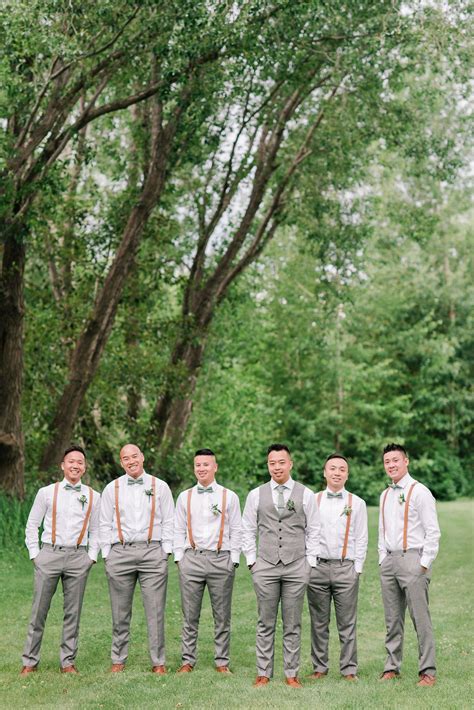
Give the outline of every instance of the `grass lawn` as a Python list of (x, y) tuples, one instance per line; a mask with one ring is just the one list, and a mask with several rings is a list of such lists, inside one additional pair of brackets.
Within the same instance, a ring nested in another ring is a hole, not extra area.
[[(304, 684), (303, 690), (288, 689), (283, 683), (281, 628), (277, 630), (276, 674), (269, 686), (254, 689), (256, 604), (249, 573), (243, 563), (237, 572), (233, 603), (232, 677), (223, 677), (214, 671), (211, 613), (207, 594), (201, 619), (198, 663), (192, 675), (178, 676), (171, 672), (163, 678), (151, 674), (140, 594), (136, 592), (129, 661), (125, 673), (112, 675), (108, 671), (110, 664), (111, 618), (106, 581), (102, 561), (94, 567), (90, 576), (84, 603), (78, 660), (79, 676), (60, 675), (58, 658), (62, 611), (61, 593), (57, 593), (48, 617), (39, 673), (20, 678), (21, 654), (30, 614), (33, 569), (24, 552), (4, 552), (0, 560), (1, 587), (0, 708), (154, 708), (291, 708), (296, 705), (303, 708), (473, 708), (471, 680), (473, 668), (471, 650), (473, 634), (472, 612), (473, 576), (473, 505), (469, 500), (438, 504), (442, 535), (441, 550), (435, 565), (430, 592), (438, 659), (438, 684), (433, 688), (417, 688), (417, 656), (416, 639), (408, 613), (402, 679), (381, 685), (377, 680), (384, 663), (384, 624), (376, 556), (376, 508), (369, 509), (369, 553), (359, 594), (359, 684), (350, 684), (340, 679), (338, 671), (338, 640), (333, 618), (330, 655), (332, 666), (328, 677), (320, 682), (304, 679), (312, 671), (309, 659), (309, 621), (307, 608), (304, 615), (300, 678)], [(167, 667), (173, 672), (180, 665), (180, 602), (175, 564), (171, 564), (167, 605)]]

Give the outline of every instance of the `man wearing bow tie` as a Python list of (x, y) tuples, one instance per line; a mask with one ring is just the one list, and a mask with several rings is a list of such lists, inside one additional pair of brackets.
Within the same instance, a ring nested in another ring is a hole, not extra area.
[(241, 519), (239, 499), (235, 493), (222, 487), (214, 478), (218, 468), (214, 452), (209, 449), (199, 449), (194, 455), (194, 473), (198, 484), (179, 495), (176, 507), (174, 535), (174, 555), (179, 571), (183, 618), (182, 641), (182, 664), (177, 673), (190, 673), (196, 665), (198, 629), (204, 589), (208, 588), (214, 621), (215, 659), (216, 671), (229, 674), (231, 617), (231, 604), (235, 570), (239, 564), (241, 545)]
[(267, 463), (271, 480), (250, 492), (247, 498), (242, 521), (243, 535), (243, 550), (252, 576), (258, 604), (258, 619), (256, 645), (257, 655), (257, 676), (254, 686), (265, 686), (273, 675), (275, 630), (280, 602), (283, 626), (283, 656), (286, 684), (294, 689), (302, 687), (298, 677), (301, 637), (301, 620), (304, 597), (311, 569), (316, 566), (320, 550), (320, 523), (314, 495), (308, 488), (291, 478), (293, 464), (288, 446), (274, 443), (267, 450)]
[[(21, 674), (26, 675), (37, 670), (40, 658), (40, 650), (45, 624), (51, 601), (60, 579), (62, 584), (64, 599), (63, 633), (60, 648), (60, 670), (65, 673), (78, 673), (75, 663), (78, 647), (79, 624), (85, 587), (92, 564), (96, 562), (99, 548), (99, 518), (100, 494), (80, 482), (86, 470), (85, 451), (79, 446), (71, 446), (64, 452), (61, 468), (64, 474), (63, 480), (40, 489), (37, 494), (26, 524), (26, 544), (35, 568), (34, 596), (30, 623), (23, 653), (23, 666)], [(42, 523), (41, 548), (37, 534)]]
[(111, 655), (112, 661), (111, 672), (123, 672), (127, 660), (134, 590), (138, 580), (140, 585), (148, 630), (149, 650), (153, 674), (166, 674), (165, 661), (164, 615), (168, 572), (167, 566), (168, 556), (172, 552), (174, 507), (171, 493), (167, 483), (144, 472), (144, 455), (135, 444), (127, 444), (120, 451), (120, 463), (126, 474), (107, 485), (103, 493), (100, 520), (100, 541), (109, 587), (112, 611), (113, 633)]
[(389, 681), (399, 677), (402, 658), (405, 614), (407, 605), (417, 634), (419, 653), (419, 675), (418, 686), (434, 686), (436, 678), (435, 646), (428, 601), (428, 591), (431, 575), (431, 566), (438, 552), (440, 533), (437, 517), (435, 500), (427, 487), (412, 478), (408, 471), (409, 458), (403, 446), (393, 443), (384, 448), (383, 457), (384, 468), (391, 482), (380, 498), (379, 533), (378, 547), (382, 594), (385, 614), (386, 630), (385, 644), (387, 657), (381, 681)]
[(362, 572), (367, 550), (368, 533), (366, 504), (362, 499), (346, 490), (345, 486), (349, 473), (349, 465), (347, 459), (339, 454), (332, 454), (325, 460), (324, 475), (327, 482), (327, 489), (315, 495), (321, 519), (321, 556), (317, 567), (312, 570), (307, 592), (311, 622), (311, 658), (314, 670), (312, 678), (321, 679), (328, 673), (329, 663), (328, 655), (331, 600), (334, 601), (336, 620), (341, 647), (339, 667), (344, 680), (357, 681), (357, 652), (356, 631), (359, 576)]

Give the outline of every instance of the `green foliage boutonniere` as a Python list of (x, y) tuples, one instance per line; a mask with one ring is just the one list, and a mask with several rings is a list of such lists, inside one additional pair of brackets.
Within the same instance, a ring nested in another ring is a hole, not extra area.
[(289, 511), (291, 512), (295, 512), (295, 504), (293, 500), (289, 499), (286, 506)]
[(214, 505), (213, 503), (210, 507), (211, 512), (216, 516), (221, 515), (221, 511), (218, 506), (219, 505), (215, 503)]
[(401, 506), (404, 502), (405, 504), (405, 497), (403, 491), (399, 496), (398, 500)]
[(87, 502), (88, 502), (87, 498), (83, 493), (78, 499), (82, 506), (83, 511), (84, 509), (84, 507)]
[(148, 497), (151, 502), (151, 498), (154, 494), (152, 489), (150, 488), (151, 489), (146, 489), (144, 492)]
[(341, 516), (343, 515), (347, 516), (351, 515), (352, 511), (352, 507), (346, 505), (343, 510), (341, 514)]

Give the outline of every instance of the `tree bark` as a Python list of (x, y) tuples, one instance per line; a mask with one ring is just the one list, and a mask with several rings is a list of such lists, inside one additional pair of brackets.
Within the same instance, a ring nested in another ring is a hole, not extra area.
[(24, 281), (25, 253), (24, 234), (16, 232), (7, 233), (3, 248), (2, 270), (0, 280), (0, 456), (0, 486), (7, 491), (20, 497), (24, 496), (24, 443), (21, 409), (23, 362), (24, 306)]

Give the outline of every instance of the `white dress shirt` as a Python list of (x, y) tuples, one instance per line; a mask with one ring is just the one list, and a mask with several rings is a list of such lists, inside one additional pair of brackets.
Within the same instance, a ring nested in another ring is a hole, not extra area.
[[(343, 497), (328, 497), (327, 487), (320, 497), (319, 510), (321, 521), (321, 558), (328, 559), (341, 559), (345, 536), (347, 521), (347, 517), (344, 513), (344, 509), (348, 506), (348, 492), (343, 488), (341, 492)], [(367, 552), (368, 536), (367, 511), (365, 501), (352, 493), (352, 510), (347, 549), (346, 558), (354, 561), (354, 569), (359, 575), (362, 571)]]
[[(75, 547), (81, 533), (89, 502), (89, 487), (81, 483), (81, 490), (77, 491), (64, 488), (68, 482), (65, 478), (60, 483), (58, 490), (56, 516), (56, 537), (55, 544), (59, 546)], [(38, 554), (40, 550), (38, 533), (41, 523), (43, 523), (43, 530), (40, 542), (52, 544), (52, 512), (55, 483), (39, 489), (37, 493), (27, 521), (25, 542), (29, 552), (30, 559), (34, 559)], [(93, 490), (93, 504), (88, 524), (88, 529), (85, 534), (81, 545), (88, 545), (88, 553), (93, 562), (97, 560), (99, 548), (99, 526), (100, 494)], [(83, 495), (87, 499), (84, 504), (79, 500)]]
[[(306, 518), (305, 542), (306, 548), (306, 558), (312, 567), (317, 566), (317, 559), (320, 555), (320, 518), (313, 492), (305, 486), (303, 497), (303, 507)], [(257, 513), (259, 505), (259, 488), (255, 488), (248, 494), (242, 518), (242, 550), (246, 557), (247, 564), (251, 565), (256, 561), (257, 553), (257, 546), (256, 542), (258, 529), (257, 522)], [(291, 496), (295, 481), (290, 477), (284, 485), (283, 498), (286, 505)], [(278, 484), (272, 478), (270, 482), (272, 492), (273, 502), (278, 512)]]
[[(408, 549), (416, 548), (422, 551), (420, 563), (423, 567), (429, 568), (436, 557), (439, 546), (440, 531), (438, 523), (435, 500), (428, 488), (418, 481), (412, 492), (409, 506), (407, 536), (407, 545)], [(406, 501), (411, 485), (415, 482), (408, 472), (397, 484), (400, 488), (389, 488), (384, 508), (385, 530), (384, 534), (382, 511), (382, 503), (386, 492), (384, 491), (380, 498), (379, 527), (379, 538), (378, 547), (380, 564), (387, 555), (387, 551), (399, 551), (403, 549), (404, 516), (406, 503), (399, 500), (402, 493)]]
[[(219, 538), (221, 523), (221, 514), (212, 510), (222, 511), (222, 503), (223, 487), (214, 480), (211, 485), (213, 492), (198, 493), (198, 489), (203, 487), (197, 485), (192, 488), (191, 507), (191, 518), (192, 534), (196, 548), (204, 550), (216, 550)], [(239, 563), (241, 548), (241, 516), (239, 499), (234, 492), (227, 489), (227, 493), (222, 550), (230, 550), (233, 563)], [(183, 491), (179, 496), (176, 505), (174, 535), (174, 559), (178, 562), (183, 558), (184, 550), (191, 547), (187, 532), (187, 507), (188, 491)]]
[[(128, 479), (133, 480), (128, 475), (124, 475), (119, 478), (119, 503), (120, 521), (124, 542), (147, 542), (151, 512), (152, 498), (147, 492), (152, 490), (152, 477), (144, 471), (142, 475), (143, 484), (128, 485)], [(164, 552), (168, 554), (172, 552), (173, 537), (174, 507), (172, 495), (168, 485), (160, 479), (156, 478), (155, 503), (155, 512), (152, 536), (152, 541), (161, 541)], [(100, 545), (104, 559), (108, 556), (112, 544), (120, 542), (118, 532), (115, 510), (115, 481), (111, 481), (103, 491), (102, 498), (100, 520)]]

